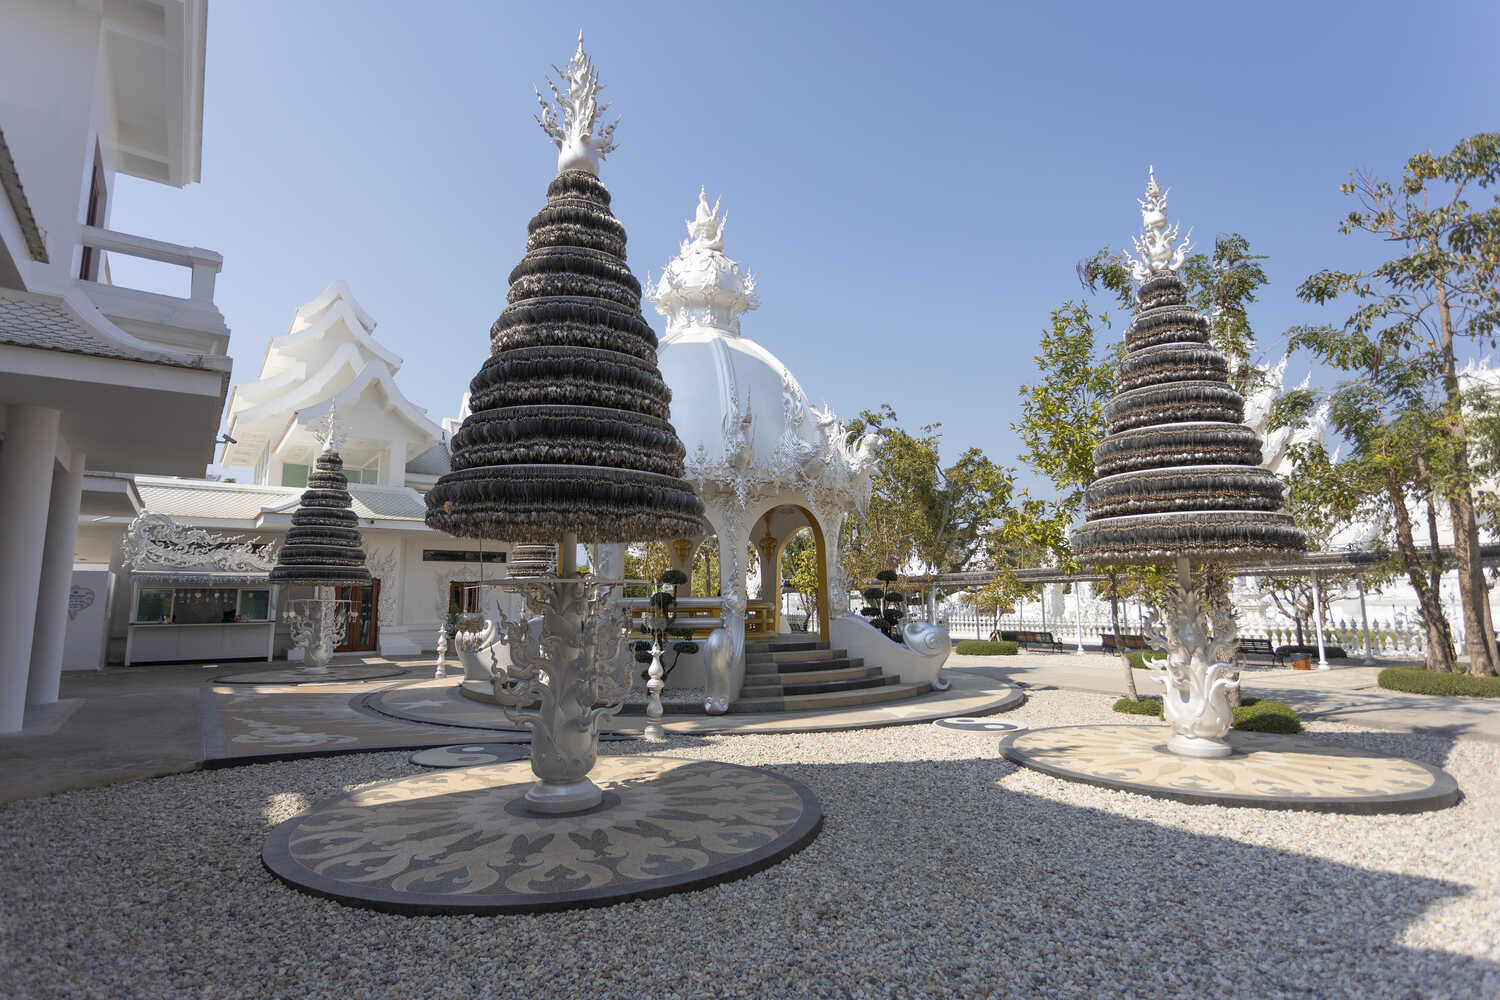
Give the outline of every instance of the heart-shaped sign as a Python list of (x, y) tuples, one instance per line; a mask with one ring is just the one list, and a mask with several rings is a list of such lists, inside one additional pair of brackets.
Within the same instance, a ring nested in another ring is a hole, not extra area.
[(94, 589), (83, 586), (73, 586), (70, 591), (68, 605), (68, 613), (70, 620), (76, 619), (77, 615), (88, 608), (94, 603), (96, 595)]

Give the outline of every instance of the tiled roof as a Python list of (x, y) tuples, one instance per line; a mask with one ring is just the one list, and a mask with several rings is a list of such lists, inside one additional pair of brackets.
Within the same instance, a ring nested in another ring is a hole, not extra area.
[(0, 289), (0, 343), (89, 355), (188, 367), (196, 366), (180, 357), (138, 349), (127, 344), (114, 341), (88, 326), (63, 299), (55, 296)]
[(0, 190), (4, 191), (22, 230), (28, 250), (33, 260), (43, 263), (49, 262), (42, 233), (36, 223), (11, 153), (5, 140), (3, 131), (0, 131)]
[(449, 452), (444, 444), (440, 443), (433, 446), (406, 463), (406, 469), (408, 473), (431, 475), (442, 475), (452, 470)]
[[(255, 521), (265, 509), (292, 511), (303, 492), (299, 488), (233, 484), (201, 480), (137, 476), (134, 481), (146, 510), (188, 520), (215, 519)], [(350, 485), (354, 513), (363, 520), (423, 521), (425, 514), (425, 502), (420, 494), (408, 488)]]

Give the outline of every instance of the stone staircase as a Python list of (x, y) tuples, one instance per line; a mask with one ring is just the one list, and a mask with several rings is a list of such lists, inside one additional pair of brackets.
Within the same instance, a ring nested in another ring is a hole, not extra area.
[(746, 665), (743, 686), (738, 698), (731, 703), (729, 710), (736, 713), (798, 711), (848, 707), (899, 700), (926, 693), (932, 687), (926, 683), (902, 684), (898, 677), (884, 674), (880, 667), (866, 666), (862, 658), (850, 658), (845, 650), (830, 649), (828, 643), (810, 638), (786, 638), (767, 641), (746, 643)]

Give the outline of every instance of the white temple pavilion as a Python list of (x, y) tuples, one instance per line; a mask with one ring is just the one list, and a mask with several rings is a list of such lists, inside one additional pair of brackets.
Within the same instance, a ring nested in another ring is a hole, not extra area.
[(403, 360), (374, 336), (376, 322), (340, 280), (296, 310), (286, 334), (271, 339), (257, 379), (235, 387), (229, 397), (221, 465), (253, 468), (252, 483), (147, 475), (89, 480), (84, 520), (78, 535), (79, 585), (111, 591), (107, 623), (77, 637), (66, 664), (71, 670), (111, 663), (171, 662), (280, 657), (288, 652), (292, 639), (275, 625), (277, 605), (286, 599), (267, 580), (276, 545), (288, 529), (319, 445), (315, 432), (334, 415), (343, 432), (341, 449), (372, 579), (371, 585), (339, 588), (351, 607), (347, 640), (336, 652), (400, 656), (432, 650), (449, 609), (477, 610), (480, 580), (503, 577), (507, 546), (451, 537), (426, 527), (424, 492), (448, 465), (447, 433), (402, 393), (395, 380)]

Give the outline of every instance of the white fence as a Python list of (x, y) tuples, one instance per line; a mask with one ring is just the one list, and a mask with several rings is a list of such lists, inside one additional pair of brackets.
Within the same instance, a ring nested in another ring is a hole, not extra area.
[[(1043, 617), (1037, 614), (1015, 615), (978, 615), (972, 612), (957, 611), (945, 617), (952, 640), (985, 639), (994, 631), (1050, 631), (1059, 643), (1074, 645), (1080, 642), (1078, 623), (1073, 617)], [(1369, 656), (1396, 659), (1415, 659), (1425, 656), (1426, 636), (1422, 627), (1371, 620), (1369, 631)], [(1352, 659), (1366, 656), (1366, 641), (1359, 623), (1339, 619), (1323, 625), (1324, 646), (1340, 646)], [(1298, 643), (1296, 629), (1291, 626), (1261, 626), (1243, 625), (1240, 632), (1242, 638), (1267, 638), (1273, 647)], [(1101, 636), (1113, 633), (1110, 617), (1085, 614), (1082, 619), (1082, 646), (1097, 648), (1101, 646)], [(1142, 626), (1138, 615), (1133, 608), (1129, 614), (1122, 611), (1119, 630), (1123, 634), (1139, 634)], [(1303, 632), (1303, 644), (1316, 646), (1316, 632), (1309, 626)], [(1455, 634), (1455, 644), (1462, 648), (1462, 639)]]

